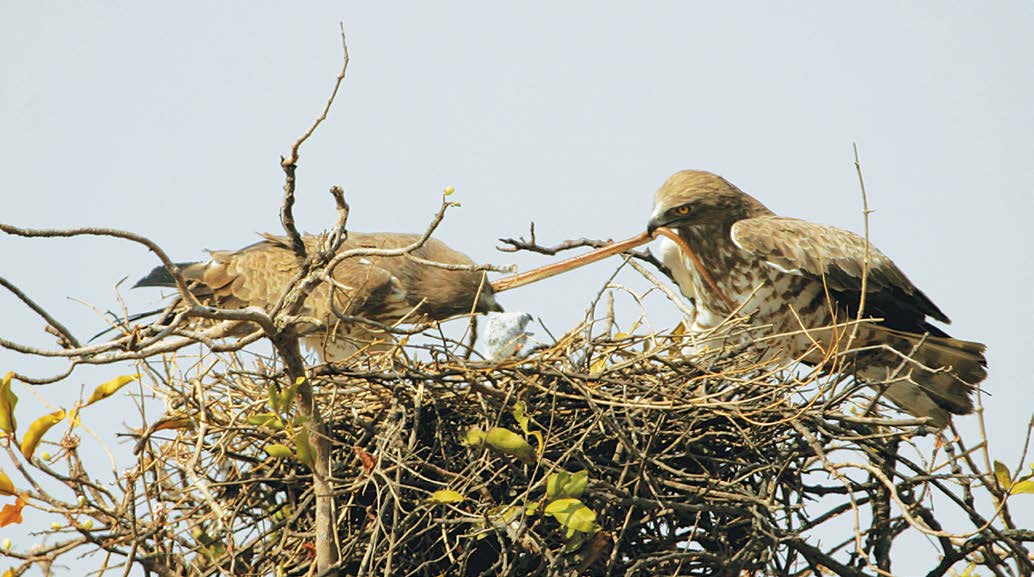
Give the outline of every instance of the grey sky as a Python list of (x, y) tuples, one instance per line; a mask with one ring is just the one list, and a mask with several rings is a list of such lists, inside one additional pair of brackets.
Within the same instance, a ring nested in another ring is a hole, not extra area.
[[(337, 23), (343, 20), (353, 60), (340, 97), (328, 121), (301, 152), (298, 219), (302, 228), (315, 232), (334, 221), (328, 186), (341, 184), (352, 207), (351, 226), (359, 230), (423, 230), (447, 184), (464, 207), (451, 212), (437, 236), (479, 260), (533, 267), (547, 259), (495, 253), (495, 238), (522, 235), (533, 220), (544, 243), (571, 237), (626, 237), (645, 228), (654, 190), (676, 169), (697, 168), (719, 172), (778, 212), (861, 231), (862, 219), (850, 143), (858, 142), (872, 209), (872, 240), (953, 318), (952, 335), (989, 344), (990, 375), (985, 402), (993, 455), (1015, 465), (1034, 404), (1030, 373), (1034, 311), (1029, 239), (1034, 201), (1034, 7), (1028, 2), (914, 2), (903, 3), (679, 2), (659, 3), (543, 2), (325, 3), (298, 8), (266, 2), (119, 4), (5, 2), (0, 27), (0, 164), (3, 170), (1, 221), (31, 227), (110, 226), (145, 233), (180, 260), (201, 258), (203, 249), (234, 248), (253, 242), (255, 231), (277, 231), (282, 181), (278, 159), (322, 107), (341, 60)], [(113, 284), (122, 277), (139, 277), (158, 262), (139, 247), (107, 240), (20, 240), (0, 235), (0, 271), (82, 335), (101, 325), (92, 312), (67, 297), (114, 309)], [(504, 306), (541, 316), (555, 333), (576, 323), (616, 260), (501, 296)], [(51, 345), (30, 313), (6, 293), (0, 295), (0, 335), (39, 345)], [(38, 393), (57, 405), (116, 371), (89, 372)], [(60, 368), (0, 349), (0, 372), (54, 373)], [(155, 305), (155, 291), (127, 292), (132, 310)], [(1018, 523), (1034, 527), (1034, 506), (1017, 505)], [(45, 411), (33, 395), (23, 394), (20, 411)], [(675, 312), (650, 317), (659, 328), (675, 325)], [(27, 525), (0, 530), (24, 540)], [(962, 429), (973, 432), (973, 419), (962, 419)]]

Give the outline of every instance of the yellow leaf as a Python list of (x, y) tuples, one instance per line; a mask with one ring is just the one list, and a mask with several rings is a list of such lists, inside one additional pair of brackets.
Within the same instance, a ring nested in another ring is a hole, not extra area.
[(625, 332), (618, 332), (613, 335), (612, 340), (619, 341), (617, 340), (622, 340), (626, 339), (630, 337), (630, 334)]
[(51, 428), (63, 420), (66, 414), (65, 409), (60, 410), (43, 416), (35, 420), (29, 427), (22, 440), (21, 447), (21, 451), (26, 460), (31, 462), (34, 453), (44, 434)]
[(70, 424), (71, 428), (78, 428), (80, 424), (79, 412), (81, 407), (77, 403), (68, 413), (67, 417)]
[(524, 462), (534, 462), (534, 456), (535, 452), (531, 445), (522, 437), (516, 433), (505, 428), (499, 427), (494, 427), (485, 434), (484, 441), (488, 446), (504, 454), (516, 457)]
[(0, 431), (13, 434), (16, 428), (16, 421), (14, 415), (14, 408), (18, 400), (17, 396), (11, 391), (10, 384), (14, 372), (8, 372), (0, 381)]
[(521, 507), (509, 505), (500, 505), (489, 510), (486, 515), (487, 519), (491, 522), (493, 526), (500, 528), (516, 520), (522, 511)]
[(269, 428), (278, 431), (283, 429), (284, 427), (278, 415), (274, 413), (263, 413), (247, 417), (246, 421), (250, 424), (261, 427)]
[(1011, 476), (1007, 467), (1000, 461), (996, 460), (994, 463), (994, 474), (999, 486), (1003, 489), (1008, 490), (1012, 484)]
[(544, 450), (544, 439), (542, 434), (538, 431), (530, 431), (530, 436), (536, 439), (538, 447), (536, 453), (537, 455), (541, 456)]
[(292, 458), (294, 455), (294, 451), (285, 445), (278, 443), (274, 443), (264, 447), (264, 451), (272, 457), (280, 459), (287, 458)]
[(429, 501), (440, 504), (455, 503), (465, 500), (465, 497), (457, 491), (444, 489), (436, 491), (430, 496)]
[(672, 331), (671, 335), (677, 337), (685, 335), (687, 329), (685, 321), (680, 321), (676, 327)]
[(518, 401), (515, 405), (513, 411), (513, 415), (522, 430), (526, 435), (529, 434), (529, 419), (526, 414), (526, 403), (523, 401)]
[(547, 479), (547, 500), (552, 501), (556, 499), (571, 498), (578, 498), (583, 494), (587, 484), (588, 470), (583, 470), (573, 474), (563, 471), (559, 471), (548, 476)]
[(455, 191), (454, 187), (452, 186), (447, 186), (444, 190), (444, 196), (448, 196), (452, 195)]
[(476, 426), (473, 426), (465, 431), (460, 441), (463, 446), (479, 446), (484, 443), (486, 434), (482, 429)]
[(1013, 485), (1010, 490), (1010, 494), (1019, 494), (1023, 493), (1030, 494), (1034, 494), (1034, 480), (1027, 479), (1018, 482)]
[(87, 401), (84, 406), (88, 406), (112, 395), (125, 385), (140, 378), (139, 374), (123, 375), (102, 384), (95, 389)]
[(603, 372), (607, 368), (609, 359), (609, 354), (604, 354), (591, 363), (590, 368), (590, 374), (595, 375)]
[(13, 568), (9, 568), (8, 570), (4, 572), (4, 573), (1, 577), (14, 577), (14, 575)]
[(311, 447), (309, 442), (308, 431), (305, 429), (301, 429), (294, 435), (293, 439), (296, 449), (296, 453), (299, 460), (300, 461), (311, 468), (313, 464), (313, 459)]
[(13, 483), (7, 475), (0, 469), (0, 495), (15, 495), (15, 489)]
[(566, 530), (566, 536), (570, 539), (576, 532), (587, 533), (594, 533), (596, 529), (596, 514), (578, 499), (566, 498), (551, 502), (545, 507), (544, 512), (554, 517)]

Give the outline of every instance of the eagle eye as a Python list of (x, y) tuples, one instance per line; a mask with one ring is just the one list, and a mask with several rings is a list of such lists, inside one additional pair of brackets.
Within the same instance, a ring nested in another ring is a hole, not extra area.
[(677, 215), (683, 216), (688, 215), (691, 211), (690, 205), (683, 205), (678, 207), (674, 211)]

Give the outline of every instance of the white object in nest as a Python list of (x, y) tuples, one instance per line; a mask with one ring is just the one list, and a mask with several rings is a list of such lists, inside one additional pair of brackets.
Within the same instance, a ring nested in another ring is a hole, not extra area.
[(487, 314), (486, 322), (483, 326), (484, 333), (482, 338), (484, 358), (491, 360), (501, 360), (516, 354), (525, 343), (530, 332), (525, 331), (526, 326), (533, 318), (530, 314), (518, 312), (507, 312), (497, 313), (493, 312)]

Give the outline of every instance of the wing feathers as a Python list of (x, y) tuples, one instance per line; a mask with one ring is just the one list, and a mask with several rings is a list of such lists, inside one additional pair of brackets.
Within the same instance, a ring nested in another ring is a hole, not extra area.
[[(824, 280), (830, 291), (836, 294), (841, 304), (857, 310), (866, 258), (865, 239), (853, 233), (834, 227), (786, 217), (767, 216), (737, 221), (731, 228), (731, 239), (739, 248), (756, 256), (781, 272)], [(868, 274), (866, 283), (867, 309), (874, 316), (885, 316), (887, 325), (895, 329), (940, 335), (944, 333), (924, 320), (926, 316), (947, 323), (950, 319), (885, 255), (870, 244), (868, 258)]]

